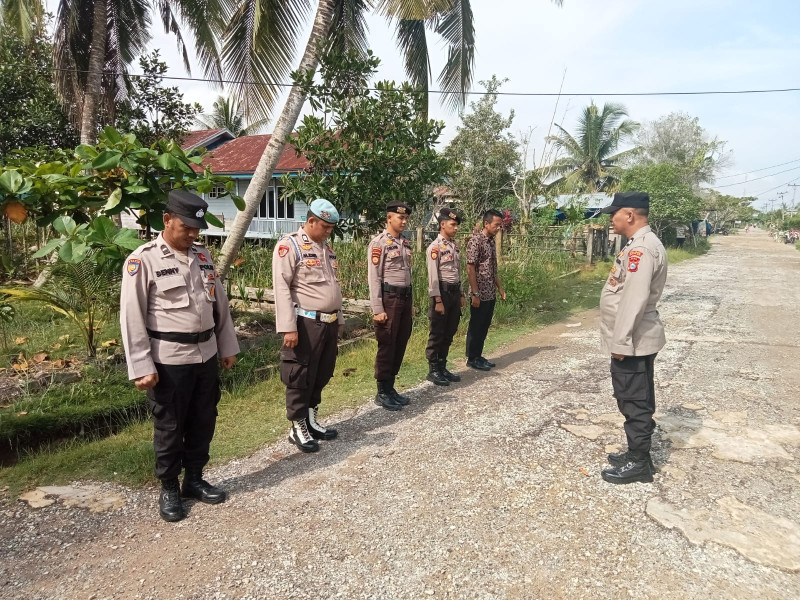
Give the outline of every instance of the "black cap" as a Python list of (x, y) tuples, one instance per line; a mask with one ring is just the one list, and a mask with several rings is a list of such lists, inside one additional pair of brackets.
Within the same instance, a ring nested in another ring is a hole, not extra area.
[(621, 208), (638, 208), (649, 209), (649, 195), (643, 192), (629, 191), (631, 192), (617, 193), (615, 194), (611, 205), (610, 205), (599, 212), (609, 214), (615, 212)]
[(386, 205), (386, 212), (388, 213), (392, 212), (397, 213), (403, 215), (409, 215), (412, 213), (412, 209), (406, 204), (402, 202), (398, 201), (393, 201)]
[(199, 196), (183, 189), (176, 189), (169, 192), (167, 205), (165, 211), (177, 215), (186, 226), (202, 229), (207, 229), (208, 225), (204, 217), (209, 205)]
[(461, 222), (461, 216), (453, 209), (446, 206), (441, 208), (437, 216), (437, 219), (439, 223), (449, 220), (455, 220), (459, 225)]

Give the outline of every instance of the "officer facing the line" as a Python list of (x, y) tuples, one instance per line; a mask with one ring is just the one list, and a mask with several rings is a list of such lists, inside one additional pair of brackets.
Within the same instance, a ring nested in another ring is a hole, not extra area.
[(628, 452), (609, 454), (608, 459), (613, 468), (602, 471), (602, 478), (610, 483), (653, 482), (653, 467), (650, 455), (652, 433), (655, 427), (654, 362), (657, 354), (665, 344), (665, 333), (656, 306), (662, 294), (667, 274), (666, 252), (661, 242), (648, 225), (649, 194), (638, 192), (615, 193), (612, 204), (601, 212), (613, 214), (611, 219), (615, 232), (628, 237), (629, 241), (617, 257), (611, 273), (602, 291), (600, 301), (601, 323), (601, 340), (604, 351), (611, 356), (610, 368), (613, 390), (620, 411), (625, 417), (625, 429), (628, 445)]
[[(154, 422), (155, 474), (162, 482), (159, 504), (161, 517), (167, 521), (177, 521), (185, 517), (180, 494), (211, 504), (224, 502), (226, 493), (202, 480), (202, 471), (209, 459), (209, 446), (215, 430), (216, 408), (221, 394), (218, 373), (218, 355), (224, 369), (235, 366), (239, 349), (223, 284), (216, 274), (210, 252), (194, 242), (202, 229), (208, 228), (204, 216), (208, 206), (200, 197), (184, 190), (174, 190), (169, 193), (164, 220), (164, 230), (158, 237), (132, 252), (125, 265), (121, 290), (121, 325), (129, 376), (139, 390), (146, 390)], [(185, 471), (182, 491), (177, 480), (183, 467)]]
[(409, 399), (395, 390), (394, 383), (402, 363), (406, 347), (412, 331), (413, 302), (411, 282), (411, 266), (412, 254), (409, 242), (400, 236), (406, 227), (411, 210), (408, 205), (395, 200), (386, 206), (387, 218), (385, 230), (370, 241), (368, 249), (368, 278), (370, 294), (370, 301), (378, 347), (375, 363), (374, 375), (377, 381), (377, 394), (374, 401), (388, 410), (397, 411), (409, 403)]
[(342, 314), (342, 294), (338, 279), (338, 264), (336, 255), (327, 240), (339, 218), (338, 210), (327, 200), (317, 199), (311, 203), (306, 224), (296, 232), (282, 237), (275, 246), (272, 263), (276, 313), (276, 331), (283, 334), (280, 372), (282, 381), (286, 386), (287, 417), (292, 425), (288, 439), (304, 452), (315, 452), (319, 450), (318, 440), (330, 440), (337, 436), (337, 430), (323, 427), (317, 419), (322, 390), (333, 376), (338, 350), (339, 327), (345, 323)]
[(426, 354), (429, 364), (429, 372), (427, 379), (437, 385), (446, 386), (451, 382), (459, 382), (461, 378), (447, 370), (446, 365), (448, 353), (459, 324), (462, 310), (466, 305), (465, 296), (461, 286), (460, 255), (455, 239), (462, 218), (452, 208), (444, 207), (439, 211), (440, 234), (426, 249), (430, 303), (428, 314), (430, 322), (430, 331)]

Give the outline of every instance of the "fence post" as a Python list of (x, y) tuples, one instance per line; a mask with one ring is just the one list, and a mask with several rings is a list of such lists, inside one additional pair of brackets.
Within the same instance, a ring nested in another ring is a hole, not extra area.
[(594, 230), (591, 226), (587, 226), (586, 247), (586, 255), (585, 260), (586, 264), (591, 264), (593, 260), (594, 238)]
[(417, 227), (416, 232), (416, 252), (422, 252), (423, 248), (423, 227)]
[(503, 231), (501, 230), (495, 235), (496, 252), (498, 259), (502, 256), (502, 243)]

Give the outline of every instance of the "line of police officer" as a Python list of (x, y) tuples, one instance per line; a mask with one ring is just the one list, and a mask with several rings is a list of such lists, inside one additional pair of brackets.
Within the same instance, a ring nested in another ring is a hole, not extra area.
[[(234, 367), (239, 349), (224, 288), (217, 274), (209, 251), (194, 242), (206, 224), (204, 216), (208, 206), (200, 197), (180, 189), (170, 193), (164, 218), (165, 230), (154, 240), (134, 251), (126, 262), (121, 293), (121, 325), (129, 373), (137, 388), (147, 392), (154, 421), (155, 474), (163, 482), (158, 505), (162, 519), (174, 522), (185, 517), (181, 496), (212, 504), (223, 502), (227, 495), (201, 478), (215, 426), (220, 390), (217, 356), (226, 370)], [(337, 432), (318, 423), (322, 391), (333, 375), (338, 351), (337, 341), (343, 321), (337, 257), (328, 239), (340, 217), (337, 210), (328, 200), (318, 199), (310, 203), (307, 221), (300, 230), (282, 237), (275, 246), (272, 261), (277, 333), (283, 334), (280, 374), (286, 389), (287, 416), (291, 423), (289, 440), (305, 453), (319, 451), (319, 440), (335, 439)], [(664, 248), (647, 225), (647, 194), (617, 194), (609, 210), (616, 229), (632, 239), (618, 258), (601, 298), (603, 345), (612, 354), (612, 382), (621, 412), (625, 415), (629, 452), (608, 456), (613, 468), (603, 471), (603, 478), (611, 482), (652, 481), (652, 464), (649, 453), (655, 407), (652, 364), (665, 339), (656, 308), (667, 275)], [(394, 386), (412, 329), (413, 301), (411, 282), (412, 249), (402, 236), (412, 209), (401, 201), (388, 204), (386, 228), (368, 246), (370, 300), (378, 348), (374, 370), (378, 390), (374, 401), (390, 411), (400, 410), (410, 402)], [(426, 353), (429, 364), (429, 381), (444, 386), (461, 379), (446, 368), (447, 356), (465, 304), (461, 283), (459, 249), (455, 241), (461, 217), (447, 206), (437, 214), (441, 233), (426, 249), (430, 329)], [(182, 488), (177, 480), (183, 468), (185, 472)]]

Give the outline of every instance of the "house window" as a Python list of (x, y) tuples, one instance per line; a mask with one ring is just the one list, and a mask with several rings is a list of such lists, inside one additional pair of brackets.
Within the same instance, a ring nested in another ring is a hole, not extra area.
[(210, 192), (208, 192), (208, 199), (216, 199), (224, 197), (229, 194), (224, 184), (214, 184)]
[(267, 192), (263, 195), (259, 206), (258, 217), (264, 219), (284, 219), (289, 220), (295, 218), (294, 204), (280, 197), (283, 191), (283, 187), (277, 187), (277, 195), (275, 188), (270, 187)]

